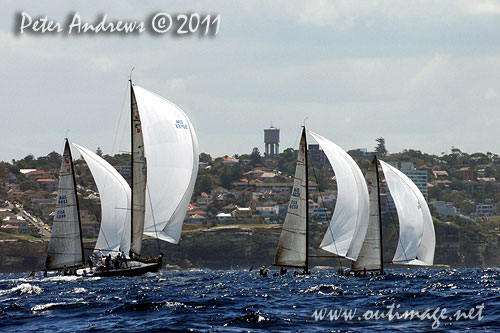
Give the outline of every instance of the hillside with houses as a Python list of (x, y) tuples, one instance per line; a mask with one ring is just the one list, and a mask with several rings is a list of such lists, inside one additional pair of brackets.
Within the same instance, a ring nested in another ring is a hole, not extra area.
[[(500, 223), (500, 192), (500, 156), (490, 153), (465, 153), (454, 147), (450, 152), (434, 155), (415, 150), (389, 154), (378, 145), (376, 151), (380, 158), (398, 168), (415, 182), (427, 200), (433, 216), (437, 235), (436, 262), (457, 265), (473, 265), (476, 261), (483, 265), (499, 265)], [(193, 232), (201, 232), (213, 228), (228, 227), (267, 230), (275, 234), (284, 220), (291, 192), (297, 151), (289, 148), (271, 158), (263, 156), (255, 147), (250, 154), (218, 157), (214, 158), (204, 152), (200, 154), (198, 175), (194, 193), (186, 215), (183, 238), (193, 238)], [(0, 240), (47, 240), (50, 235), (52, 221), (55, 213), (56, 194), (61, 157), (56, 151), (44, 156), (36, 158), (32, 155), (10, 162), (0, 162)], [(326, 229), (333, 212), (336, 200), (336, 187), (335, 176), (325, 155), (318, 145), (309, 145), (309, 212), (310, 220), (318, 234), (318, 242)], [(82, 231), (85, 241), (92, 242), (97, 237), (100, 223), (100, 197), (84, 159), (78, 158), (75, 162), (76, 178), (81, 209)], [(397, 240), (397, 213), (391, 197), (383, 188), (381, 197), (383, 218), (387, 230), (392, 230), (389, 238)], [(130, 182), (129, 154), (110, 155), (103, 156)], [(365, 148), (348, 151), (363, 171), (368, 168), (374, 152), (368, 152)]]

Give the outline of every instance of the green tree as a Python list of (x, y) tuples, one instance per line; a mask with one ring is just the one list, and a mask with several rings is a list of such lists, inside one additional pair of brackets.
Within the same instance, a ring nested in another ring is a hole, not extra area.
[(259, 149), (256, 147), (254, 147), (252, 151), (251, 158), (251, 163), (253, 167), (261, 163), (261, 155)]
[(202, 162), (206, 163), (210, 163), (212, 162), (212, 158), (211, 155), (202, 152), (202, 153), (199, 154), (199, 161)]
[(232, 179), (232, 173), (230, 169), (226, 166), (225, 166), (220, 170), (219, 175), (220, 182), (223, 187), (227, 189), (231, 188)]
[(21, 191), (34, 190), (36, 191), (40, 189), (39, 185), (37, 182), (30, 180), (25, 180), (27, 181), (23, 181), (19, 184)]
[(385, 155), (387, 152), (387, 150), (385, 146), (385, 139), (382, 137), (380, 137), (376, 139), (377, 145), (375, 148), (375, 152), (380, 155)]
[(198, 195), (203, 192), (209, 193), (212, 191), (213, 185), (213, 180), (212, 176), (208, 174), (205, 174), (200, 176), (196, 183), (195, 188), (195, 194)]
[(100, 147), (98, 147), (96, 151), (96, 154), (100, 157), (104, 156), (103, 155), (103, 153)]

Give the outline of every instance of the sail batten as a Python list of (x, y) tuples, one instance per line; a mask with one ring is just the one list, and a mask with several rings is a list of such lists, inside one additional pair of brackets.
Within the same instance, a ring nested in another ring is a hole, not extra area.
[(356, 163), (346, 152), (334, 143), (319, 135), (310, 131), (309, 132), (323, 149), (335, 173), (337, 181), (337, 200), (331, 221), (320, 246), (324, 250), (351, 260), (356, 260), (358, 256), (365, 237), (368, 226), (369, 212), (369, 197), (364, 177)]
[(52, 230), (51, 238), (48, 247), (46, 262), (46, 269), (55, 269), (79, 266), (83, 264), (83, 249), (81, 235), (81, 223), (78, 208), (76, 187), (74, 179), (74, 168), (68, 139), (66, 140), (59, 174), (58, 190), (56, 207)]
[[(146, 181), (144, 209), (144, 224), (143, 233), (150, 236), (173, 243), (179, 242), (183, 221), (191, 198), (198, 169), (198, 143), (192, 124), (181, 109), (169, 101), (145, 89), (134, 85), (133, 89), (139, 116), (140, 114), (142, 136), (144, 141), (144, 157), (147, 161)], [(136, 194), (134, 189), (134, 199)]]
[(131, 191), (130, 187), (126, 181), (116, 170), (113, 166), (93, 152), (74, 143), (73, 144), (83, 156), (88, 165), (98, 189), (100, 195), (101, 209), (101, 224), (99, 233), (95, 248), (104, 251), (118, 251), (122, 250), (127, 253), (130, 248), (130, 215)]
[(307, 193), (306, 188), (307, 182), (306, 171), (306, 133), (303, 129), (300, 141), (292, 192), (287, 212), (279, 240), (278, 247), (275, 259), (275, 265), (286, 267), (307, 268), (307, 222), (306, 218), (307, 210)]

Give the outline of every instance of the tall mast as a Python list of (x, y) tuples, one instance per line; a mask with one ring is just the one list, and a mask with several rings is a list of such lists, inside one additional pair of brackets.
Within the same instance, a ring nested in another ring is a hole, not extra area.
[(383, 274), (384, 261), (383, 258), (383, 241), (382, 234), (383, 236), (382, 227), (382, 214), (381, 210), (380, 189), (380, 181), (377, 156), (375, 154), (375, 162), (376, 174), (377, 184), (378, 206), (379, 223), (380, 251), (380, 273)]
[[(130, 235), (130, 240), (133, 241), (133, 219), (134, 203), (133, 199), (134, 187), (134, 134), (133, 136), (134, 130), (134, 123), (133, 100), (134, 102), (133, 93), (133, 87), (131, 77), (129, 78), (130, 90), (130, 112), (131, 116), (130, 123), (131, 147), (131, 212), (130, 217), (131, 215), (130, 230), (131, 234)], [(129, 251), (132, 252), (132, 250)]]
[(305, 271), (306, 275), (308, 271), (309, 259), (309, 246), (308, 248), (309, 239), (308, 241), (309, 235), (309, 217), (308, 200), (309, 196), (308, 179), (308, 152), (305, 126), (304, 124), (302, 135), (304, 139), (305, 147), (305, 174), (306, 196), (306, 252)]
[(74, 166), (72, 156), (68, 138), (66, 138), (66, 142), (65, 144), (68, 149), (69, 153), (69, 157), (70, 161), (72, 178), (75, 191), (75, 197), (77, 212), (80, 237), (80, 241), (82, 258), (82, 265), (85, 265), (85, 258), (83, 244), (82, 226), (81, 225), (80, 210), (78, 197), (76, 181), (75, 174)]

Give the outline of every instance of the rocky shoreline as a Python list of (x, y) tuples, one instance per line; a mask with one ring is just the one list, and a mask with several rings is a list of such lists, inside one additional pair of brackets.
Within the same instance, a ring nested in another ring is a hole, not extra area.
[[(178, 268), (182, 269), (197, 268), (224, 269), (248, 269), (252, 267), (257, 268), (263, 265), (269, 265), (273, 263), (280, 232), (280, 226), (262, 227), (222, 226), (184, 233), (179, 244), (175, 245), (151, 239), (145, 239), (143, 243), (143, 256), (157, 256), (159, 251), (165, 254), (164, 262), (165, 268)], [(472, 233), (473, 237), (454, 226), (442, 223), (436, 225), (436, 241), (435, 264), (446, 264), (453, 268), (472, 267), (500, 267), (500, 245), (499, 236), (493, 232), (486, 235), (479, 233)], [(26, 272), (42, 270), (44, 266), (47, 245), (47, 241), (37, 240), (0, 240), (1, 263), (0, 268), (0, 273), (17, 272)], [(311, 228), (310, 244), (313, 248), (311, 252), (311, 267), (318, 266), (337, 266), (339, 262), (337, 258), (318, 258), (312, 256), (322, 256), (330, 254), (314, 248), (321, 240), (325, 226), (319, 225)], [(386, 238), (384, 240), (384, 257), (392, 258), (397, 240), (397, 231), (394, 226), (384, 225)], [(93, 243), (87, 242), (83, 245), (89, 253), (93, 247)], [(342, 264), (348, 266), (347, 261)], [(385, 266), (390, 269), (390, 264)]]

